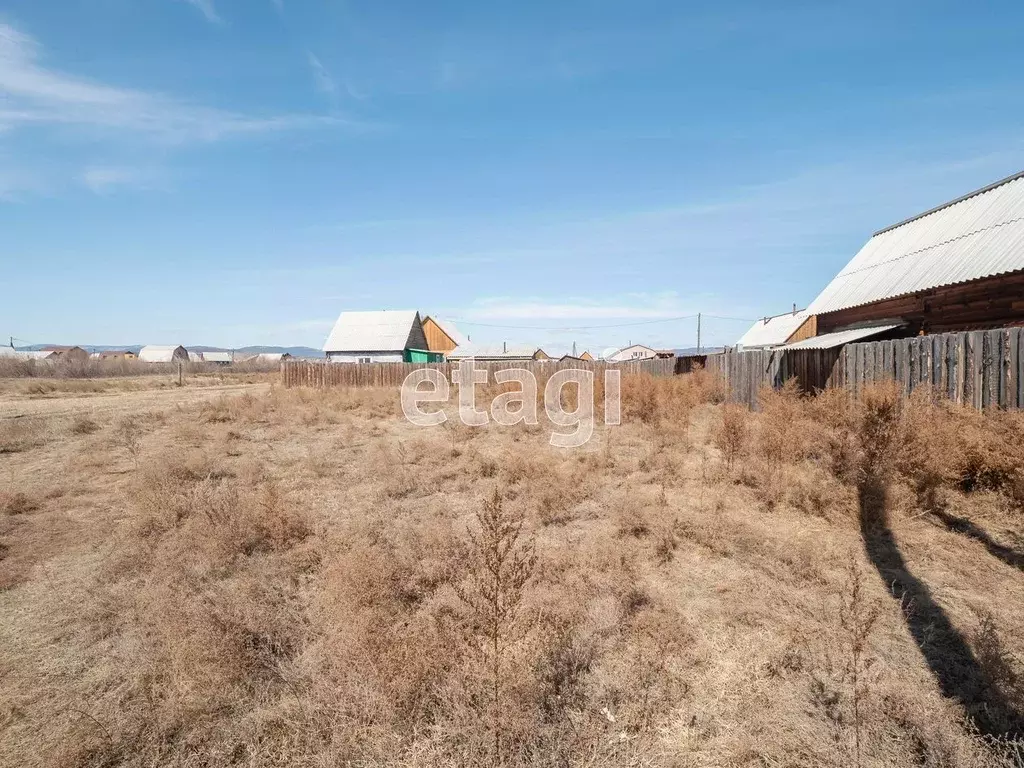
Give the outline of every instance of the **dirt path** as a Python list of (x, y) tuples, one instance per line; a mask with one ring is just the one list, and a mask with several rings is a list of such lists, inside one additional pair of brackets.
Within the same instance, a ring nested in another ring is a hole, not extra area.
[(243, 394), (261, 395), (270, 392), (270, 383), (237, 384), (176, 389), (148, 390), (98, 394), (71, 395), (54, 398), (26, 399), (20, 397), (0, 396), (0, 420), (28, 417), (44, 417), (74, 415), (80, 413), (89, 414), (113, 411), (144, 410), (156, 407), (165, 407), (200, 402), (224, 396), (235, 396)]

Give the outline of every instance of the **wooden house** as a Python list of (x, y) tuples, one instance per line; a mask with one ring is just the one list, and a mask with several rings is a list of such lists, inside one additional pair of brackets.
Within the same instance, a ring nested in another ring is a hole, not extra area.
[(49, 357), (64, 361), (78, 361), (80, 362), (89, 360), (89, 353), (83, 348), (76, 346), (49, 346), (44, 348), (40, 351), (51, 353)]
[(808, 307), (807, 331), (803, 344), (839, 332), (910, 336), (933, 333), (991, 329), (1024, 324), (1024, 171), (876, 232)]

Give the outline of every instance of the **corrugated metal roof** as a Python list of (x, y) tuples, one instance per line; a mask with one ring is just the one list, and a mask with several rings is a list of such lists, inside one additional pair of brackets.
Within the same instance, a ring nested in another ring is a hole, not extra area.
[(347, 311), (341, 313), (323, 347), (324, 352), (394, 351), (405, 350), (414, 323), (421, 322), (417, 310), (384, 310), (382, 311)]
[(855, 341), (867, 339), (873, 336), (898, 328), (900, 324), (891, 324), (864, 328), (843, 330), (810, 338), (780, 347), (784, 351), (804, 349), (828, 349), (838, 347)]
[(801, 326), (808, 316), (808, 311), (793, 312), (756, 321), (752, 327), (739, 339), (736, 346), (749, 349), (778, 346), (783, 345), (790, 336)]
[(940, 287), (1024, 269), (1024, 174), (1018, 174), (937, 209), (876, 233), (810, 305), (808, 313), (822, 314)]

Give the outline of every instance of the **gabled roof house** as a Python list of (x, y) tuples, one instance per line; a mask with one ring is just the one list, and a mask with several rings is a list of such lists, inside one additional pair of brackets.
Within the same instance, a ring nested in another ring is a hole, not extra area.
[(809, 317), (806, 311), (794, 311), (785, 314), (762, 318), (756, 321), (738, 341), (736, 346), (738, 350), (746, 350), (769, 349), (784, 345), (793, 340), (806, 325)]
[(323, 351), (329, 361), (343, 363), (428, 362), (431, 358), (419, 311), (413, 310), (384, 310), (380, 311), (346, 311), (341, 313), (323, 347)]

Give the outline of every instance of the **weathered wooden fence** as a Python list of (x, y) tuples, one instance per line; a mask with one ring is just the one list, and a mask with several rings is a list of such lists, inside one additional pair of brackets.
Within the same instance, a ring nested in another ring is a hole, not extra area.
[[(831, 387), (843, 387), (857, 393), (869, 382), (897, 381), (905, 394), (926, 385), (954, 401), (980, 408), (1024, 408), (1024, 328), (941, 334), (884, 341), (854, 343), (835, 349), (765, 350), (712, 354), (702, 358), (659, 359), (618, 363), (571, 361), (522, 361), (476, 362), (477, 367), (488, 371), (489, 378), (496, 369), (525, 368), (541, 378), (563, 368), (587, 368), (599, 376), (607, 368), (664, 376), (690, 372), (697, 363), (724, 377), (732, 400), (755, 406), (762, 386), (778, 387), (790, 379), (796, 379), (802, 391), (812, 392)], [(439, 369), (449, 378), (457, 363), (433, 363), (330, 364), (326, 362), (288, 361), (281, 364), (284, 386), (341, 387), (400, 386), (411, 370), (430, 367)]]
[(840, 349), (822, 350), (762, 350), (709, 355), (705, 367), (720, 373), (727, 382), (731, 399), (756, 406), (759, 390), (766, 385), (777, 387), (792, 378), (797, 379), (802, 390), (810, 392), (830, 387), (843, 387), (856, 393), (871, 382), (896, 381), (906, 395), (921, 386), (927, 386), (956, 402), (979, 408), (1024, 408), (1024, 328), (940, 334), (884, 341), (853, 343)]
[(746, 403), (752, 406), (756, 405), (760, 389), (765, 386), (780, 387), (789, 379), (796, 379), (801, 389), (806, 392), (813, 392), (836, 384), (834, 376), (836, 363), (842, 353), (839, 349), (820, 350), (795, 350), (784, 352), (777, 350), (756, 350), (740, 352), (729, 352), (707, 356), (705, 367), (709, 370), (719, 373), (727, 383), (730, 400)]
[[(417, 369), (432, 368), (439, 370), (450, 379), (452, 370), (458, 369), (458, 363), (393, 363), (347, 364), (316, 361), (290, 361), (281, 363), (282, 381), (287, 388), (303, 386), (317, 388), (340, 387), (399, 387), (409, 373)], [(607, 369), (616, 369), (628, 373), (646, 373), (659, 376), (671, 376), (677, 372), (678, 359), (670, 358), (616, 363), (608, 363), (597, 361), (476, 361), (476, 369), (487, 370), (490, 379), (494, 371), (515, 368), (529, 370), (539, 377), (549, 376), (560, 369), (592, 369), (598, 377)]]

